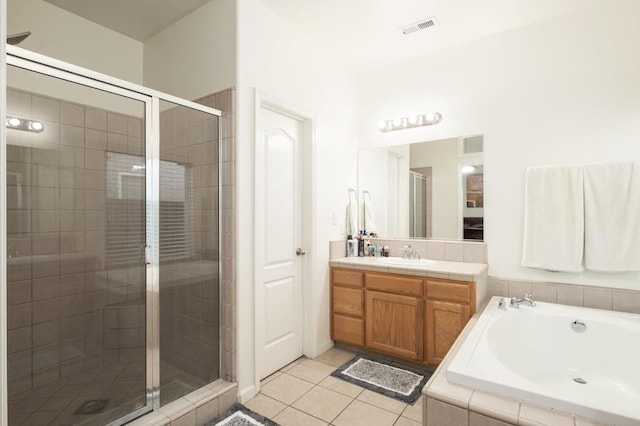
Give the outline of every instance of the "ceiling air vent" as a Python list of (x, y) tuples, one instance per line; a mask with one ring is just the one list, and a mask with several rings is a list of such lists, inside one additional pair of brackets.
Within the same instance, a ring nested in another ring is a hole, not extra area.
[(427, 29), (433, 27), (439, 23), (434, 16), (417, 22), (408, 26), (401, 28), (402, 33), (405, 35), (421, 30)]

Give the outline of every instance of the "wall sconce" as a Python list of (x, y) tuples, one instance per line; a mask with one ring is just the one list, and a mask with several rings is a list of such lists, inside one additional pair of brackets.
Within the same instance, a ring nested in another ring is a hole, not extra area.
[(10, 129), (40, 133), (44, 130), (44, 126), (41, 122), (32, 120), (25, 119), (14, 117), (7, 117), (6, 123), (6, 127)]
[(431, 113), (415, 115), (395, 119), (383, 120), (378, 124), (378, 128), (381, 132), (385, 132), (432, 125), (439, 123), (442, 119), (442, 115), (436, 111), (435, 113)]

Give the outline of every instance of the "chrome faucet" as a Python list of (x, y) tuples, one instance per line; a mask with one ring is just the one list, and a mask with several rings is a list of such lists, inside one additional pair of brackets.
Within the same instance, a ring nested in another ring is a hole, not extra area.
[(411, 246), (412, 245), (406, 245), (402, 247), (404, 251), (403, 254), (403, 259), (414, 259), (419, 260), (420, 256), (418, 250), (414, 250)]
[(524, 297), (523, 299), (519, 299), (515, 297), (511, 298), (509, 306), (512, 308), (519, 308), (519, 306), (524, 304), (528, 306), (535, 307), (536, 305), (535, 301), (533, 300), (532, 295), (531, 293), (525, 293)]

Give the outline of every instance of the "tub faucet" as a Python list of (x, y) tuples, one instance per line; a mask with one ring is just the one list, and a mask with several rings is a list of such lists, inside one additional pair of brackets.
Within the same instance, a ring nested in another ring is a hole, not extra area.
[(530, 306), (535, 308), (536, 304), (532, 297), (532, 294), (526, 292), (523, 299), (519, 299), (515, 297), (512, 297), (510, 301), (510, 305), (508, 305), (512, 308), (519, 308), (519, 306), (524, 304), (525, 305)]

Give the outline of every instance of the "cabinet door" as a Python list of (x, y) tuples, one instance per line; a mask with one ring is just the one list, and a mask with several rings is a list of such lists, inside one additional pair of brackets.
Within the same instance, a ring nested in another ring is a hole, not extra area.
[(366, 347), (406, 358), (417, 360), (422, 360), (423, 310), (423, 300), (414, 297), (391, 294), (373, 291), (367, 291), (365, 308), (366, 314), (365, 326), (366, 330)]
[(465, 304), (428, 300), (427, 301), (425, 325), (426, 333), (426, 362), (430, 364), (439, 364), (447, 353), (470, 318), (470, 309), (468, 304)]

